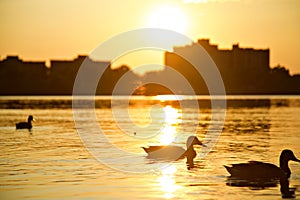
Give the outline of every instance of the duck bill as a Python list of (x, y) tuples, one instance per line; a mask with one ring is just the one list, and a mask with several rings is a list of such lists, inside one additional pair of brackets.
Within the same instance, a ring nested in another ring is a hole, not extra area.
[(207, 147), (206, 145), (199, 141), (196, 143), (200, 146)]
[(293, 161), (298, 162), (300, 162), (300, 160), (296, 158), (294, 158)]

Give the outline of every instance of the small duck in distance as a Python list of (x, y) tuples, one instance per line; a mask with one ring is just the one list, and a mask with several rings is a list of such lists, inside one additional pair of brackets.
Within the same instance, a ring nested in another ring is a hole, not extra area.
[(195, 149), (194, 151), (193, 145), (199, 145), (206, 146), (195, 136), (189, 136), (186, 143), (187, 149), (187, 150), (181, 147), (172, 145), (166, 146), (149, 146), (148, 148), (144, 147), (142, 147), (147, 154), (148, 154), (147, 158), (151, 159), (168, 160), (174, 160), (183, 159), (185, 156), (187, 159), (187, 163), (189, 167), (193, 167), (194, 163), (193, 164), (193, 160), (196, 156), (197, 155)]
[(233, 164), (230, 166), (224, 166), (231, 175), (231, 177), (239, 178), (248, 180), (251, 179), (264, 179), (262, 180), (279, 179), (283, 178), (287, 179), (291, 176), (291, 172), (289, 168), (288, 163), (290, 161), (300, 162), (300, 160), (296, 158), (294, 154), (291, 150), (287, 149), (286, 149), (281, 152), (280, 159), (280, 167), (277, 166), (273, 164), (256, 161), (250, 161), (247, 163)]
[(29, 129), (29, 131), (32, 127), (31, 121), (32, 122), (34, 120), (32, 115), (29, 115), (28, 118), (27, 122), (20, 122), (16, 124), (16, 129)]

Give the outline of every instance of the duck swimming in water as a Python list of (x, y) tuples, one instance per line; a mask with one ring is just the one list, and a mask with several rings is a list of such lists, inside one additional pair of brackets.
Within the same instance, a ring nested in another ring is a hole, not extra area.
[(28, 121), (26, 122), (20, 122), (16, 124), (16, 129), (31, 129), (32, 128), (32, 124), (31, 123), (33, 120), (33, 116), (31, 115), (28, 116)]
[(187, 149), (187, 150), (181, 147), (172, 145), (166, 146), (149, 146), (148, 148), (142, 147), (147, 154), (148, 154), (147, 158), (153, 159), (166, 160), (175, 160), (182, 159), (185, 157), (187, 158), (187, 162), (190, 167), (194, 166), (193, 165), (193, 160), (196, 156), (196, 152), (193, 147), (193, 145), (203, 145), (196, 136), (189, 136), (186, 143)]
[(277, 167), (277, 166), (273, 164), (256, 161), (250, 161), (247, 163), (233, 164), (230, 166), (224, 166), (231, 175), (231, 177), (234, 177), (244, 179), (264, 179), (264, 180), (268, 179), (272, 179), (289, 178), (291, 174), (291, 172), (289, 168), (288, 163), (291, 159), (291, 161), (300, 162), (300, 160), (295, 157), (294, 153), (290, 150), (286, 149), (281, 152), (280, 159), (280, 167)]

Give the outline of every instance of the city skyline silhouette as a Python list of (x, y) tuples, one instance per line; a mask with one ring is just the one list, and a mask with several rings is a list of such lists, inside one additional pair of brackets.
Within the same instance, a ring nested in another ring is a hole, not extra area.
[[(104, 70), (98, 85), (96, 95), (111, 95), (116, 84), (121, 77), (126, 73), (130, 73), (130, 79), (128, 86), (136, 88), (135, 95), (149, 95), (172, 94), (171, 91), (159, 84), (143, 84), (150, 80), (155, 80), (158, 82), (175, 85), (176, 94), (192, 94), (183, 85), (172, 69), (176, 70), (188, 80), (197, 95), (205, 95), (209, 94), (207, 87), (200, 74), (194, 71), (190, 63), (179, 57), (176, 52), (184, 51), (189, 54), (193, 54), (191, 48), (194, 44), (184, 46), (175, 46), (173, 52), (165, 51), (165, 66), (171, 67), (171, 69), (166, 67), (162, 70), (158, 71), (148, 71), (143, 75), (137, 74), (127, 65), (122, 65), (112, 70), (110, 61), (95, 61), (86, 55), (80, 55), (76, 58), (72, 60), (50, 60), (50, 68), (46, 66), (45, 62), (22, 61), (18, 56), (9, 56), (0, 62), (1, 78), (0, 95), (71, 95), (78, 70), (84, 61), (93, 67), (98, 67)], [(221, 49), (216, 45), (210, 43), (209, 39), (199, 39), (196, 43), (200, 44), (209, 54), (216, 64), (225, 84), (225, 89), (227, 94), (241, 95), (246, 94), (250, 95), (263, 94), (300, 94), (300, 75), (291, 75), (288, 69), (282, 66), (276, 66), (272, 68), (269, 63), (270, 49), (241, 48), (238, 44), (234, 44), (231, 49)], [(121, 93), (118, 95), (127, 95)]]

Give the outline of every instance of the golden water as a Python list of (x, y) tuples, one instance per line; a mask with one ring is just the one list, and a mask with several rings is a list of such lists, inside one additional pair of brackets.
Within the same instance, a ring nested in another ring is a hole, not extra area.
[[(98, 119), (99, 127), (116, 147), (126, 152), (131, 152), (134, 156), (126, 158), (126, 162), (115, 162), (114, 166), (108, 166), (96, 160), (84, 146), (75, 126), (72, 109), (68, 108), (50, 108), (0, 109), (0, 199), (130, 199), (257, 199), (281, 199), (279, 186), (266, 188), (233, 187), (225, 185), (228, 174), (223, 165), (251, 160), (257, 160), (273, 163), (277, 165), (280, 152), (286, 148), (292, 149), (298, 158), (300, 157), (300, 97), (270, 97), (264, 97), (271, 99), (271, 104), (267, 106), (235, 107), (228, 107), (223, 131), (212, 151), (205, 158), (195, 157), (195, 168), (188, 170), (184, 159), (173, 162), (161, 169), (157, 168), (161, 162), (147, 159), (146, 155), (140, 147), (150, 144), (157, 144), (168, 143), (173, 136), (177, 136), (176, 145), (184, 147), (186, 138), (193, 133), (192, 126), (199, 125), (196, 134), (202, 141), (210, 123), (211, 113), (209, 108), (200, 109), (200, 121), (192, 114), (189, 120), (190, 125), (181, 130), (181, 111), (178, 106), (162, 104), (162, 108), (150, 115), (148, 106), (143, 106), (144, 101), (130, 106), (130, 119), (120, 117), (119, 125), (126, 128), (127, 135), (120, 129), (113, 116), (109, 107), (97, 108), (96, 112)], [(296, 188), (296, 197), (300, 195), (300, 163), (289, 162), (292, 173), (289, 186)], [(141, 132), (136, 132), (130, 128), (131, 120), (143, 127), (152, 122), (160, 126), (160, 122), (165, 119), (165, 123), (158, 134), (154, 134), (146, 128)], [(15, 129), (15, 123), (26, 119), (28, 114), (34, 115), (35, 120), (32, 131)], [(113, 149), (106, 148), (99, 141), (98, 146), (103, 156), (108, 158), (112, 156), (118, 157)], [(137, 169), (151, 169), (145, 173), (129, 173), (118, 169), (125, 167), (130, 171)], [(85, 127), (89, 127), (89, 119), (83, 117)], [(196, 151), (200, 151), (201, 147), (196, 147)], [(146, 139), (142, 138), (147, 135), (151, 135)]]

